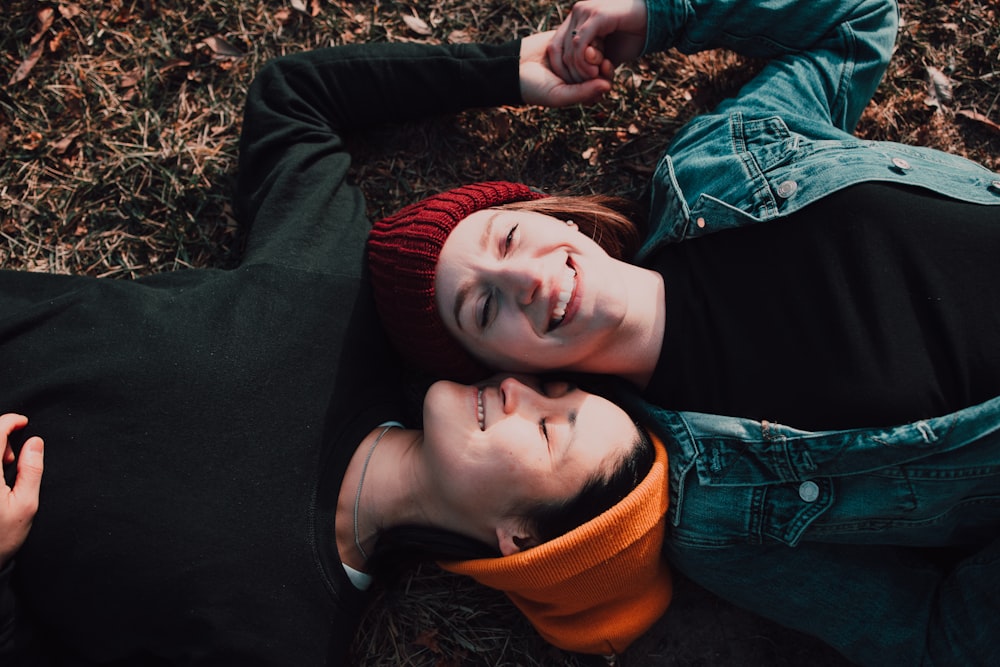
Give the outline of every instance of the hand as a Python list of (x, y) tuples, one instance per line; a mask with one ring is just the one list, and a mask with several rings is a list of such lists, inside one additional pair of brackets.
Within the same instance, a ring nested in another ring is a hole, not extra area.
[[(595, 69), (607, 75), (569, 83), (553, 72), (546, 54), (555, 31), (550, 31), (529, 36), (521, 40), (519, 73), (522, 97), (525, 103), (553, 107), (561, 107), (579, 103), (588, 104), (595, 102), (611, 89), (610, 80), (613, 68), (596, 49), (590, 51), (590, 57), (596, 61)], [(602, 68), (601, 62), (606, 63)]]
[[(7, 563), (14, 555), (26, 539), (38, 506), (40, 485), (43, 469), (44, 444), (40, 437), (32, 437), (24, 443), (17, 461), (17, 472), (13, 488), (8, 487), (5, 481), (0, 490), (0, 567)], [(28, 419), (21, 415), (7, 413), (0, 416), (0, 449), (2, 449), (2, 461), (4, 465), (14, 464), (15, 456), (7, 437), (14, 431), (22, 428), (28, 423)]]
[[(647, 12), (644, 0), (584, 0), (574, 4), (569, 15), (558, 29), (549, 46), (548, 55), (554, 73), (567, 82), (580, 82), (606, 75), (604, 62), (610, 61), (613, 67), (638, 57), (645, 46), (647, 23)], [(595, 63), (591, 50), (603, 53), (601, 62)]]

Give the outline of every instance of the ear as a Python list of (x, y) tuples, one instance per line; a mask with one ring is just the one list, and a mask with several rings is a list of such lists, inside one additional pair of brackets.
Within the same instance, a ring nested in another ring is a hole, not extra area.
[(496, 533), (500, 550), (503, 556), (508, 556), (538, 545), (538, 539), (526, 529), (521, 520), (511, 518), (502, 520), (496, 529)]

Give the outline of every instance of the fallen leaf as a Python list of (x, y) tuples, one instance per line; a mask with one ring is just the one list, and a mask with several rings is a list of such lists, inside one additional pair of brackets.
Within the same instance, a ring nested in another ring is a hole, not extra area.
[(48, 45), (50, 52), (56, 52), (59, 48), (64, 38), (71, 34), (70, 29), (64, 29), (58, 33), (50, 40)]
[(22, 148), (29, 151), (35, 150), (42, 143), (43, 137), (38, 131), (32, 131), (27, 134), (22, 142)]
[(68, 19), (73, 18), (81, 14), (82, 10), (79, 4), (75, 3), (71, 3), (67, 4), (60, 4), (58, 9), (62, 17)]
[(58, 155), (63, 154), (69, 147), (73, 141), (79, 134), (79, 132), (74, 132), (67, 135), (58, 141), (51, 145), (53, 152)]
[(420, 646), (424, 646), (433, 653), (437, 654), (441, 653), (437, 638), (438, 633), (437, 629), (430, 629), (423, 632), (417, 637), (414, 639), (414, 643)]
[(118, 84), (122, 88), (128, 88), (136, 86), (142, 78), (142, 70), (137, 68), (120, 76)]
[(993, 121), (983, 114), (969, 110), (960, 110), (956, 112), (958, 115), (975, 121), (996, 132), (1000, 133), (1000, 125)]
[(241, 58), (244, 54), (221, 37), (217, 36), (211, 36), (204, 39), (203, 43), (209, 47), (216, 56), (224, 58)]
[(409, 15), (404, 14), (402, 17), (407, 26), (413, 31), (418, 34), (428, 36), (432, 34), (432, 30), (428, 24), (417, 16)]
[(937, 108), (950, 103), (953, 99), (952, 88), (952, 83), (948, 76), (938, 69), (932, 66), (926, 68), (928, 77), (927, 96), (924, 101), (929, 106)]
[(293, 9), (302, 13), (308, 13), (307, 6), (305, 0), (291, 0), (290, 4)]
[(8, 85), (12, 85), (21, 82), (26, 78), (41, 56), (44, 50), (44, 42), (38, 42), (25, 60), (20, 63), (14, 72), (10, 80)]
[(38, 11), (37, 16), (39, 23), (39, 29), (31, 39), (29, 44), (35, 44), (43, 38), (45, 32), (51, 27), (54, 20), (54, 11), (50, 8), (45, 8)]

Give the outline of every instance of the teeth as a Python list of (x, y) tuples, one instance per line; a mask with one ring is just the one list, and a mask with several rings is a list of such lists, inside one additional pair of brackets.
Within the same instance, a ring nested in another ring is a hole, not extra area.
[(567, 266), (561, 284), (557, 302), (552, 312), (552, 326), (559, 324), (565, 315), (568, 304), (572, 295), (575, 283), (576, 273), (573, 269)]
[(477, 407), (478, 423), (481, 431), (485, 431), (485, 411), (483, 401), (483, 389), (479, 388), (477, 392)]

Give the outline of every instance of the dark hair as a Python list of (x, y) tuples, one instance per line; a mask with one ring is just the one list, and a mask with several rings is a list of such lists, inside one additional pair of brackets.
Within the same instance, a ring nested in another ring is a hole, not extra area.
[(616, 259), (627, 261), (637, 252), (640, 242), (640, 228), (638, 222), (641, 215), (639, 206), (634, 202), (623, 198), (603, 195), (555, 195), (538, 199), (516, 202), (495, 207), (502, 210), (525, 210), (544, 214), (565, 221), (573, 221), (581, 231), (590, 237), (611, 256)]
[[(542, 542), (550, 541), (597, 517), (620, 502), (647, 476), (655, 458), (655, 451), (651, 441), (642, 427), (636, 425), (636, 434), (631, 450), (619, 460), (610, 473), (603, 471), (596, 473), (575, 496), (562, 502), (540, 503), (521, 508), (515, 513), (524, 518), (525, 526)], [(497, 557), (501, 555), (497, 548), (470, 537), (435, 527), (415, 525), (404, 525), (387, 529), (380, 534), (374, 551), (368, 561), (367, 568), (373, 575), (384, 578), (396, 577), (412, 566), (422, 562), (477, 559)]]
[(599, 473), (594, 475), (575, 496), (562, 502), (539, 504), (522, 511), (526, 525), (541, 543), (556, 538), (595, 518), (615, 506), (631, 493), (648, 474), (655, 459), (655, 451), (651, 441), (645, 431), (636, 424), (636, 436), (630, 451), (618, 461), (610, 473)]

